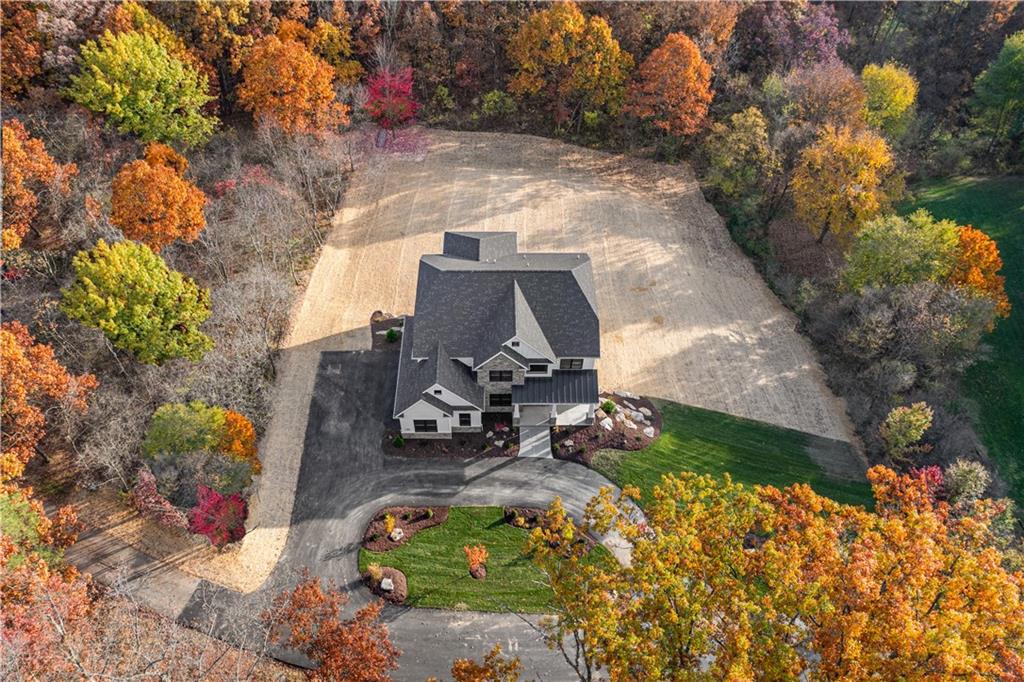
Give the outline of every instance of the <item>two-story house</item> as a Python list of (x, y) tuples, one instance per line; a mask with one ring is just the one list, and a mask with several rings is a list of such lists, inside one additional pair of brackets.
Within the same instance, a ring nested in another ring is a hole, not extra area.
[(519, 253), (515, 232), (445, 232), (442, 254), (424, 255), (420, 260), (414, 316), (406, 317), (401, 344), (394, 413), (405, 437), (448, 438), (455, 432), (480, 431), (483, 412), (506, 413), (513, 426), (590, 424), (599, 401), (596, 362), (600, 354), (600, 333), (590, 256), (579, 253)]

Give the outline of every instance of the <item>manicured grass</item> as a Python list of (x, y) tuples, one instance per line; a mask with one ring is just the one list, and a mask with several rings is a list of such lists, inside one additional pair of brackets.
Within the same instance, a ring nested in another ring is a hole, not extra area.
[(594, 468), (621, 486), (628, 484), (638, 486), (646, 497), (664, 474), (688, 471), (718, 475), (729, 473), (736, 482), (782, 487), (798, 482), (809, 483), (816, 492), (841, 502), (872, 506), (872, 496), (867, 482), (847, 481), (830, 478), (807, 455), (808, 448), (820, 448), (825, 452), (836, 453), (849, 446), (841, 442), (730, 415), (675, 403), (659, 402), (663, 423), (661, 436), (644, 450), (633, 452), (605, 451), (598, 453), (593, 462)]
[(1011, 490), (1011, 496), (1019, 503), (1024, 503), (1024, 373), (1024, 176), (992, 178), (953, 178), (927, 182), (913, 188), (914, 201), (902, 207), (906, 212), (923, 207), (939, 218), (949, 218), (960, 224), (970, 224), (986, 233), (996, 241), (1004, 263), (1001, 273), (1006, 279), (1006, 289), (1013, 308), (1009, 318), (1000, 320), (995, 330), (986, 339), (992, 350), (990, 357), (974, 365), (966, 374), (963, 393), (973, 402), (971, 406), (978, 432)]
[[(407, 544), (388, 552), (378, 553), (360, 549), (359, 569), (364, 572), (368, 564), (374, 562), (401, 570), (407, 577), (409, 594), (405, 604), (418, 607), (453, 608), (488, 611), (543, 612), (549, 609), (552, 596), (544, 575), (522, 552), (527, 538), (527, 531), (505, 524), (501, 507), (452, 507), (447, 522), (417, 533)], [(469, 575), (463, 546), (484, 544), (488, 549), (487, 574), (485, 580), (476, 580)], [(596, 558), (612, 556), (599, 545), (590, 555)]]

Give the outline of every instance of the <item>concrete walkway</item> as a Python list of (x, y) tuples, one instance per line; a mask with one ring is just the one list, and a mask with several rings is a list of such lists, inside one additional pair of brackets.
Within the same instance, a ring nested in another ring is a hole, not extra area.
[[(579, 517), (590, 498), (610, 482), (594, 471), (570, 462), (541, 457), (483, 458), (466, 460), (384, 457), (380, 447), (393, 393), (397, 354), (389, 352), (323, 352), (311, 403), (297, 490), (286, 547), (272, 575), (258, 590), (244, 594), (194, 578), (100, 534), (75, 545), (67, 555), (80, 569), (113, 579), (116, 565), (127, 564), (136, 598), (143, 604), (178, 621), (237, 644), (250, 645), (258, 641), (257, 616), (267, 608), (274, 595), (296, 583), (298, 571), (304, 568), (350, 592), (349, 614), (372, 599), (358, 575), (358, 555), (362, 533), (373, 515), (382, 507), (394, 505), (498, 505), (545, 506), (559, 496), (568, 511)], [(392, 640), (403, 653), (395, 680), (422, 680), (432, 675), (445, 676), (454, 658), (481, 657), (495, 644), (522, 659), (525, 679), (566, 680), (575, 679), (560, 654), (548, 650), (538, 630), (539, 618), (511, 613), (481, 613), (390, 607), (383, 612)], [(600, 539), (621, 562), (629, 561), (629, 547), (618, 537)], [(273, 651), (275, 657), (300, 665), (309, 663), (293, 652)]]
[(519, 457), (534, 458), (552, 458), (550, 426), (521, 426), (519, 429), (519, 436), (520, 442)]

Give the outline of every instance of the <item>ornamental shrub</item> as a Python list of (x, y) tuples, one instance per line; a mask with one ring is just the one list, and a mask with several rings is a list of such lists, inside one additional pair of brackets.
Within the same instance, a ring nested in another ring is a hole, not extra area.
[(198, 501), (196, 506), (189, 511), (189, 532), (206, 536), (214, 547), (221, 548), (227, 544), (242, 539), (245, 534), (245, 521), (248, 513), (246, 501), (237, 493), (227, 496), (200, 484), (198, 491)]

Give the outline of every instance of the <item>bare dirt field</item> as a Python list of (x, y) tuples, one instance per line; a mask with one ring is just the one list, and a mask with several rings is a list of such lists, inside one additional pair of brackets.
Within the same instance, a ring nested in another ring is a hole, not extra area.
[[(808, 342), (795, 331), (796, 318), (781, 305), (730, 238), (721, 219), (703, 197), (689, 167), (628, 159), (530, 136), (427, 131), (420, 151), (372, 155), (357, 172), (296, 312), (280, 363), (273, 420), (260, 448), (265, 467), (250, 521), (251, 532), (238, 547), (217, 557), (204, 556), (196, 572), (237, 589), (254, 590), (266, 578), (284, 547), (319, 352), (370, 348), (369, 316), (376, 310), (400, 314), (413, 313), (418, 262), (421, 254), (439, 252), (444, 230), (516, 230), (523, 251), (587, 251), (593, 259), (602, 329), (601, 388), (621, 389), (739, 415), (849, 442), (854, 438), (842, 405), (828, 390)], [(833, 473), (850, 477), (862, 471), (858, 462), (821, 461)]]

